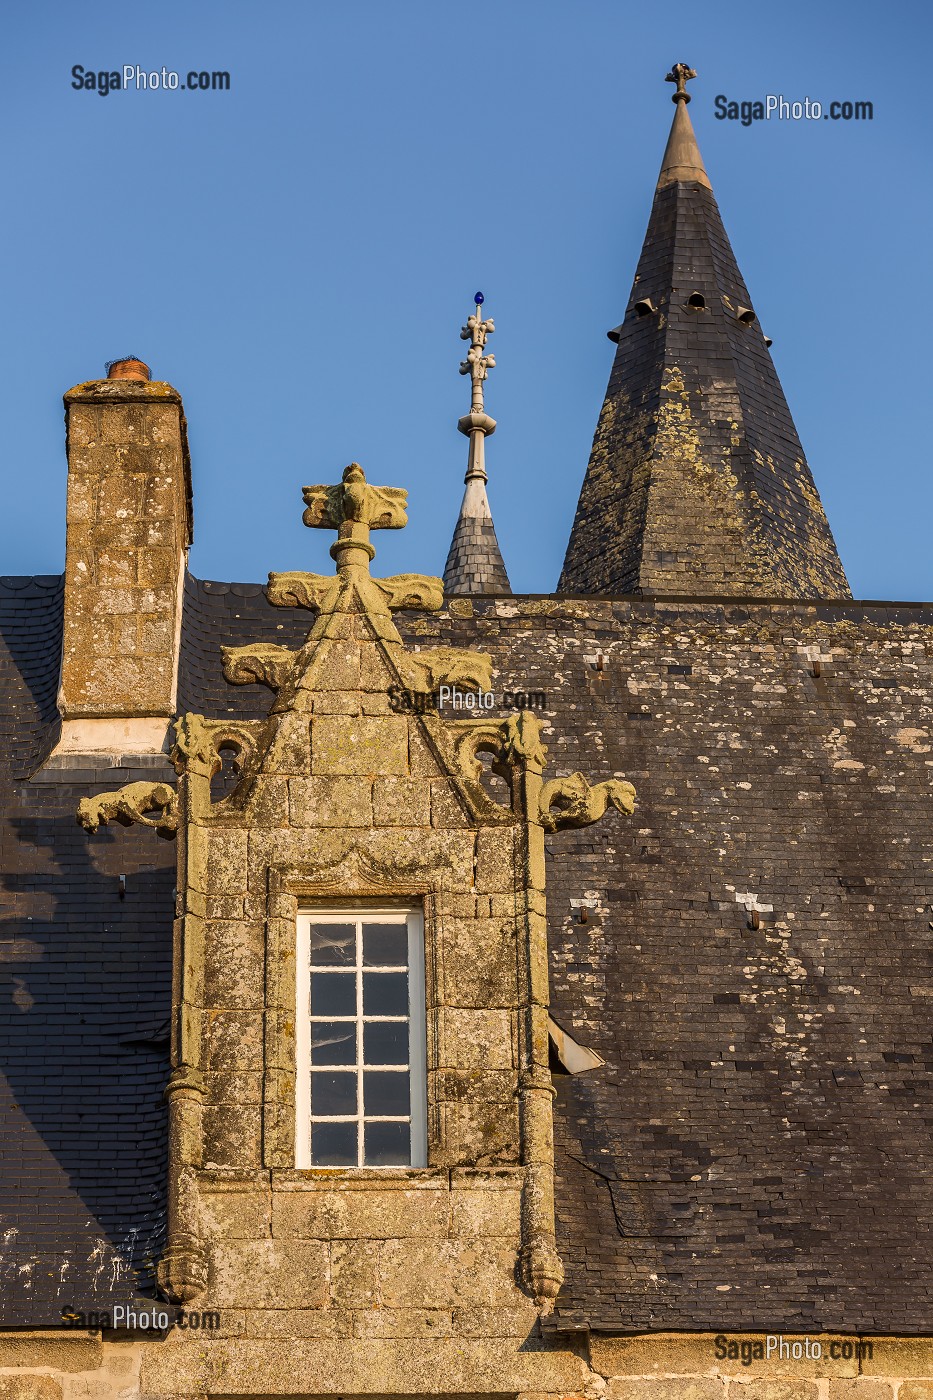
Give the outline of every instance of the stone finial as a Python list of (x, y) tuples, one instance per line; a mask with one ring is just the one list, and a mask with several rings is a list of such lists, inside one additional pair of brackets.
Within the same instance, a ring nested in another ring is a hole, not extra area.
[(465, 325), (461, 329), (460, 338), (471, 342), (467, 357), (460, 365), (460, 371), (462, 375), (470, 374), (472, 381), (472, 394), (471, 413), (484, 414), (483, 384), (490, 369), (496, 366), (493, 354), (484, 354), (487, 336), (495, 331), (493, 319), (482, 319), (481, 307), (485, 299), (481, 292), (477, 292), (474, 297), (475, 311), (469, 316)]
[(468, 466), (464, 479), (466, 486), (444, 573), (444, 587), (447, 594), (510, 592), (510, 586), (496, 536), (486, 491), (485, 439), (495, 431), (497, 422), (485, 412), (483, 385), (489, 369), (495, 366), (495, 356), (484, 353), (487, 338), (495, 329), (492, 319), (482, 319), (481, 308), (484, 301), (483, 293), (477, 292), (474, 299), (475, 310), (460, 331), (461, 339), (471, 341), (467, 359), (460, 363), (460, 374), (471, 374), (472, 386), (471, 411), (458, 420), (458, 430), (469, 438)]
[(352, 564), (361, 565), (360, 553), (366, 556), (366, 569), (376, 552), (369, 540), (370, 529), (403, 528), (407, 523), (406, 505), (407, 490), (390, 487), (375, 487), (367, 483), (364, 472), (358, 463), (351, 463), (344, 471), (341, 483), (333, 486), (316, 485), (303, 488), (303, 498), (306, 504), (302, 522), (309, 527), (336, 529), (339, 537), (330, 551), (339, 568)]
[(676, 103), (689, 103), (692, 98), (686, 87), (686, 82), (697, 77), (697, 72), (684, 63), (675, 63), (664, 80), (676, 84), (676, 89), (671, 99)]

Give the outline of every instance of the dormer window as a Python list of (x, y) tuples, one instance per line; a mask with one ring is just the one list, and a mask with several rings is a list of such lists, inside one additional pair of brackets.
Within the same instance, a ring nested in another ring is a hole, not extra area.
[(423, 924), (420, 909), (309, 910), (298, 919), (296, 1059), (297, 1079), (296, 1165), (300, 1167), (372, 1167), (425, 1166), (427, 1160), (425, 1086), (425, 1010)]

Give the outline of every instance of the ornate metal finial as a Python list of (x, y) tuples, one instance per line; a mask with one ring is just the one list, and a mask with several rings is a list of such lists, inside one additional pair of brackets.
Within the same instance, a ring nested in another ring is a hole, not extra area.
[(495, 357), (491, 354), (484, 354), (486, 339), (495, 329), (493, 319), (483, 320), (480, 309), (484, 301), (482, 292), (476, 292), (474, 299), (476, 309), (461, 329), (460, 336), (462, 340), (471, 340), (471, 346), (467, 354), (467, 359), (460, 363), (460, 371), (462, 375), (470, 374), (472, 378), (472, 394), (471, 413), (484, 413), (483, 383), (490, 368), (495, 367)]
[(684, 63), (676, 63), (672, 67), (670, 72), (666, 76), (665, 81), (676, 83), (676, 90), (671, 99), (676, 103), (682, 101), (688, 104), (691, 99), (691, 95), (686, 89), (686, 81), (696, 78), (697, 72)]

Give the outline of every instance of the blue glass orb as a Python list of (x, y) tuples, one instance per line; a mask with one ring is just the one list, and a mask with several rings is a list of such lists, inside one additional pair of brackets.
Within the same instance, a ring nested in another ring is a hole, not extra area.
[(477, 306), (481, 306), (484, 302), (485, 298), (482, 292), (477, 292), (474, 297), (474, 302)]

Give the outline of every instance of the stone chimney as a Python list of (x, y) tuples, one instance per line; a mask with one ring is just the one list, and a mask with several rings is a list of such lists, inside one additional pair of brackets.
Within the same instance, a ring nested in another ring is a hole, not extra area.
[(148, 366), (133, 357), (108, 365), (109, 379), (82, 383), (65, 393), (68, 471), (63, 653), (59, 702), (63, 725), (56, 753), (156, 754), (166, 750), (169, 721), (175, 712), (183, 585), (192, 521), (190, 466), (181, 396), (167, 383), (150, 382)]

